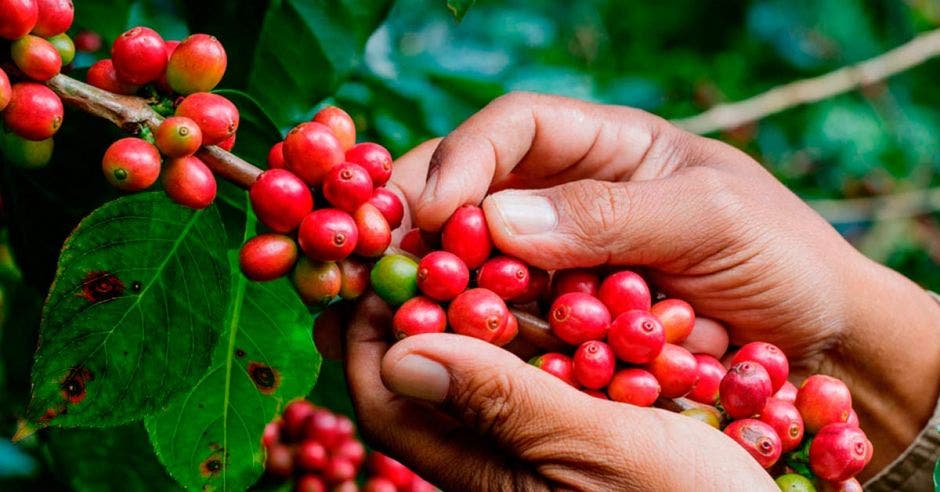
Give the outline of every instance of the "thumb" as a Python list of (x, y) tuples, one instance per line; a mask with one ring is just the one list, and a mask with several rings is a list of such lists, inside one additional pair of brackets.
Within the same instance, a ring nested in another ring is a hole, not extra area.
[(504, 253), (522, 258), (531, 264), (548, 270), (606, 264), (658, 266), (692, 264), (717, 248), (724, 246), (722, 240), (741, 217), (741, 203), (729, 185), (731, 177), (716, 169), (691, 166), (665, 178), (644, 181), (616, 182), (582, 180), (540, 190), (507, 190), (491, 195), (482, 203), (495, 245)]

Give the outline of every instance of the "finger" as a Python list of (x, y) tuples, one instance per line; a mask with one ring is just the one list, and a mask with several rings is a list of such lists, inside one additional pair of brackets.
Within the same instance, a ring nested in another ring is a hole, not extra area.
[(660, 118), (632, 108), (598, 105), (561, 97), (521, 93), (515, 93), (499, 98), (461, 125), (440, 143), (433, 155), (427, 188), (416, 203), (415, 213), (418, 227), (435, 231), (461, 204), (481, 202), (491, 184), (505, 182), (512, 172), (514, 185), (524, 187), (524, 179), (545, 183), (588, 178), (612, 181), (627, 179), (650, 179), (667, 174), (671, 169), (694, 161), (688, 153), (700, 148), (686, 144), (696, 138), (679, 130)]
[(348, 303), (341, 302), (332, 305), (328, 307), (318, 315), (314, 322), (313, 333), (314, 341), (317, 349), (324, 358), (332, 360), (339, 360), (343, 358), (343, 348), (344, 328), (349, 312)]
[(694, 354), (707, 354), (720, 359), (727, 351), (729, 344), (729, 337), (725, 328), (718, 322), (708, 318), (696, 317), (693, 329), (686, 340), (681, 345)]
[(394, 162), (392, 175), (387, 185), (402, 196), (406, 210), (406, 216), (408, 216), (408, 205), (416, 202), (426, 187), (427, 178), (431, 157), (441, 140), (439, 137), (422, 143), (400, 157)]

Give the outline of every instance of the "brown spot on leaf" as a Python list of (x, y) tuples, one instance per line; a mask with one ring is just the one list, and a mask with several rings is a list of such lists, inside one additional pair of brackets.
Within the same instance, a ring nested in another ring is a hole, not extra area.
[(221, 457), (214, 454), (200, 464), (200, 471), (203, 476), (208, 478), (216, 475), (223, 469), (223, 463)]
[(61, 408), (51, 408), (47, 409), (43, 415), (38, 418), (38, 423), (45, 424), (53, 419), (58, 416), (65, 413), (65, 407)]
[(71, 369), (62, 382), (60, 386), (62, 392), (63, 398), (67, 400), (70, 404), (76, 404), (81, 402), (86, 396), (86, 383), (94, 379), (93, 374), (86, 368), (82, 366), (76, 366)]
[(246, 353), (243, 349), (237, 348), (235, 352), (235, 355), (240, 358), (244, 357), (246, 354)]
[(117, 297), (123, 294), (125, 288), (123, 282), (116, 276), (108, 272), (94, 271), (88, 273), (82, 283), (82, 292), (80, 296), (92, 303), (99, 302)]
[(259, 362), (250, 362), (247, 367), (248, 373), (254, 383), (263, 394), (271, 394), (276, 390), (279, 384), (279, 376), (278, 372), (269, 366)]

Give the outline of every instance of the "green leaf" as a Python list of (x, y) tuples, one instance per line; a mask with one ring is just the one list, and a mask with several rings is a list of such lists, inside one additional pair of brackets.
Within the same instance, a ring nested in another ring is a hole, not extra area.
[(188, 489), (244, 490), (262, 474), (264, 460), (261, 438), (265, 425), (275, 417), (291, 399), (306, 395), (315, 383), (321, 360), (312, 342), (312, 317), (286, 278), (268, 282), (251, 282), (241, 275), (234, 279), (234, 302), (228, 317), (227, 332), (216, 349), (212, 367), (192, 391), (176, 399), (166, 411), (148, 418), (146, 423), (154, 448), (171, 475)]
[(74, 1), (76, 24), (81, 27), (99, 33), (108, 43), (125, 31), (133, 1), (127, 0), (97, 0), (95, 1)]
[(447, 0), (447, 7), (451, 12), (457, 21), (461, 21), (466, 14), (469, 9), (475, 2), (475, 0)]
[(102, 492), (117, 490), (157, 490), (161, 491), (180, 490), (160, 464), (147, 440), (147, 435), (141, 422), (128, 425), (104, 429), (56, 429), (49, 433), (47, 448), (57, 473), (77, 491)]
[(32, 375), (33, 393), (26, 417), (31, 425), (108, 426), (139, 419), (164, 407), (172, 396), (191, 387), (205, 372), (222, 328), (229, 299), (229, 265), (224, 256), (225, 233), (215, 207), (195, 211), (172, 203), (163, 193), (140, 193), (109, 202), (84, 219), (62, 247), (56, 278), (45, 303), (38, 350)]
[(240, 121), (235, 144), (233, 152), (254, 165), (263, 169), (267, 168), (266, 162), (268, 152), (271, 146), (283, 138), (276, 124), (271, 117), (258, 103), (254, 98), (244, 92), (226, 89), (214, 91), (230, 100), (238, 108)]

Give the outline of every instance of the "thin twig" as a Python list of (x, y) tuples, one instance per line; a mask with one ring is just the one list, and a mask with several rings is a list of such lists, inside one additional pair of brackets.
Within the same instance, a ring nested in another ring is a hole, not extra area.
[(674, 124), (693, 133), (706, 134), (721, 130), (732, 129), (782, 111), (804, 104), (818, 101), (881, 81), (918, 65), (940, 54), (940, 28), (920, 35), (900, 46), (868, 60), (816, 77), (792, 82), (772, 89), (742, 101), (718, 105), (695, 116), (673, 120)]
[(831, 199), (811, 200), (807, 203), (831, 223), (848, 223), (868, 221), (877, 216), (878, 220), (890, 220), (907, 218), (925, 214), (940, 210), (940, 187), (937, 187), (872, 197), (849, 199)]

